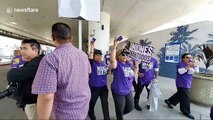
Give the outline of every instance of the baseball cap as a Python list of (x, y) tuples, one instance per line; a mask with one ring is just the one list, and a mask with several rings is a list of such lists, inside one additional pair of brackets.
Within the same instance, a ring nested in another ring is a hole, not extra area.
[(130, 52), (126, 49), (122, 49), (124, 50), (119, 51), (119, 55), (125, 56), (130, 54)]
[(97, 49), (94, 50), (94, 55), (102, 55), (102, 51)]

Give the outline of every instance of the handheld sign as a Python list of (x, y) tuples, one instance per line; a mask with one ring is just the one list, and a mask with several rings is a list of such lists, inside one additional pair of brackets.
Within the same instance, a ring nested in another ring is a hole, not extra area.
[(123, 39), (122, 36), (119, 36), (117, 39), (117, 41), (121, 41)]
[(94, 38), (92, 38), (91, 43), (95, 43), (96, 39)]
[(130, 45), (129, 49), (130, 55), (133, 60), (140, 61), (147, 63), (150, 63), (151, 58), (153, 51), (154, 47), (150, 46), (143, 46), (137, 43), (135, 43), (131, 42)]

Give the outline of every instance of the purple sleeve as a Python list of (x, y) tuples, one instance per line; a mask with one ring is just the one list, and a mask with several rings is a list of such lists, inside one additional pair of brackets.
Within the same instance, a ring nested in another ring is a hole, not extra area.
[[(19, 65), (21, 60), (20, 61), (20, 56), (16, 56), (12, 59), (11, 64), (11, 68), (18, 68)], [(17, 60), (17, 61), (16, 62), (16, 60)]]
[(185, 68), (184, 67), (182, 63), (178, 63), (177, 65), (177, 69), (181, 68)]
[(44, 94), (55, 93), (57, 89), (57, 68), (55, 67), (56, 65), (55, 66), (56, 60), (53, 58), (48, 58), (48, 56), (45, 56), (42, 60), (37, 71), (35, 78), (33, 82), (32, 89), (32, 93), (35, 94)]

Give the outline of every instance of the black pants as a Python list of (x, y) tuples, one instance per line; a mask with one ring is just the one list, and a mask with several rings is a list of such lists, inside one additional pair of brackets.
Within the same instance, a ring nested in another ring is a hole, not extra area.
[(185, 114), (189, 114), (190, 112), (190, 99), (189, 94), (190, 96), (189, 89), (187, 88), (182, 88), (178, 87), (177, 90), (177, 92), (172, 96), (168, 99), (171, 104), (175, 106), (179, 103), (180, 103), (180, 108), (181, 112)]
[(91, 87), (91, 98), (89, 106), (89, 112), (88, 114), (92, 116), (94, 116), (94, 108), (98, 98), (100, 96), (102, 108), (103, 114), (105, 120), (109, 120), (110, 118), (109, 114), (108, 99), (108, 90), (107, 86), (103, 86), (105, 87)]
[(132, 111), (134, 107), (133, 101), (133, 97), (131, 92), (127, 95), (119, 95), (115, 93), (112, 92), (113, 97), (114, 101), (116, 114), (117, 120), (123, 120), (123, 114), (126, 114)]
[(134, 88), (135, 92), (137, 88), (137, 84), (135, 78), (133, 78), (132, 84)]
[(135, 100), (139, 100), (140, 99), (140, 95), (142, 92), (145, 85), (148, 95), (147, 94), (147, 99), (148, 101), (150, 90), (148, 89), (148, 85), (150, 84), (142, 84), (138, 82), (135, 95), (134, 98)]

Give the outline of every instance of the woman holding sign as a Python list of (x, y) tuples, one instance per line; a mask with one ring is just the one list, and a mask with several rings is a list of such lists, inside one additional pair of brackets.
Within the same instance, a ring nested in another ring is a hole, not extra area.
[(128, 62), (127, 60), (129, 53), (126, 49), (120, 50), (117, 53), (117, 58), (116, 55), (116, 50), (118, 43), (117, 37), (115, 37), (114, 40), (114, 45), (111, 53), (110, 60), (112, 66), (113, 72), (114, 77), (111, 86), (112, 93), (115, 105), (116, 115), (117, 119), (119, 120), (123, 120), (123, 114), (126, 114), (132, 111), (134, 105), (133, 102), (133, 97), (131, 91), (132, 83), (134, 75), (134, 72), (131, 66)]
[(102, 109), (104, 117), (104, 120), (108, 120), (110, 119), (109, 115), (108, 100), (108, 96), (107, 79), (107, 72), (108, 68), (106, 64), (102, 61), (101, 62), (102, 57), (102, 53), (101, 50), (99, 50), (95, 49), (94, 44), (94, 42), (91, 43), (91, 48), (89, 56), (90, 64), (91, 64), (92, 72), (90, 75), (89, 86), (90, 84), (91, 94), (91, 98), (89, 106), (89, 112), (88, 114), (91, 120), (96, 120), (96, 117), (94, 113), (94, 109), (96, 102), (98, 98), (99, 96), (101, 100)]

